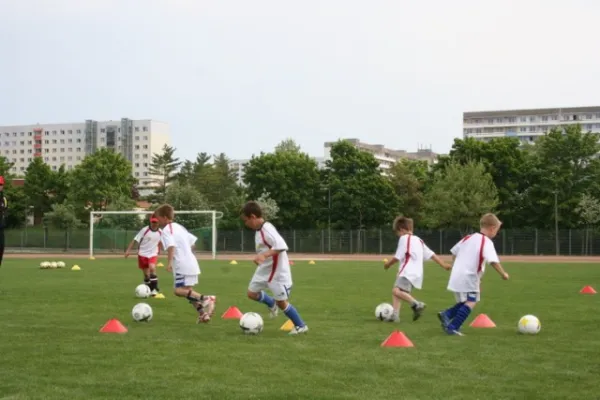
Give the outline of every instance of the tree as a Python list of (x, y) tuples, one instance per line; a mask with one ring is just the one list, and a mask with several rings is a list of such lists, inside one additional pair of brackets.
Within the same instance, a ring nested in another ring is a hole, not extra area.
[(586, 255), (590, 244), (590, 227), (596, 225), (600, 220), (600, 201), (592, 196), (588, 194), (584, 194), (581, 198), (578, 205), (574, 211), (580, 216), (581, 221), (585, 226), (585, 241), (584, 250), (586, 251)]
[(445, 170), (436, 172), (431, 186), (425, 195), (424, 219), (430, 227), (458, 227), (463, 234), (477, 225), (480, 218), (483, 214), (494, 211), (498, 204), (498, 197), (496, 188), (491, 175), (485, 171), (483, 163), (470, 161), (463, 165), (456, 161), (447, 164)]
[[(377, 228), (390, 223), (394, 216), (399, 210), (399, 200), (390, 181), (382, 175), (378, 162), (372, 154), (358, 149), (346, 141), (339, 141), (332, 146), (330, 151), (331, 159), (326, 161), (325, 184), (331, 199), (331, 214), (332, 224), (337, 227), (347, 229), (354, 229)], [(282, 209), (282, 204), (278, 203)]]
[(52, 202), (61, 204), (67, 199), (71, 184), (71, 176), (70, 172), (65, 169), (65, 165), (63, 163), (55, 173), (53, 170), (51, 177), (52, 184), (50, 190), (50, 194)]
[(473, 138), (456, 139), (448, 156), (440, 158), (438, 164), (434, 166), (433, 173), (445, 169), (449, 162), (458, 162), (463, 165), (471, 161), (481, 162), (488, 173), (492, 176), (494, 183), (498, 190), (499, 203), (498, 213), (505, 227), (510, 227), (516, 225), (522, 225), (527, 217), (525, 213), (520, 212), (523, 208), (524, 191), (529, 187), (527, 183), (527, 175), (529, 170), (526, 166), (528, 155), (527, 150), (522, 149), (520, 141), (516, 138), (508, 137), (504, 138), (495, 138), (488, 142), (477, 140)]
[(136, 181), (131, 174), (131, 163), (118, 153), (105, 149), (100, 149), (94, 153), (85, 157), (83, 161), (73, 169), (72, 176), (72, 183), (69, 198), (74, 202), (76, 207), (89, 206), (94, 210), (103, 210), (113, 201), (119, 198), (130, 196), (132, 186)]
[(6, 182), (5, 189), (5, 195), (8, 201), (8, 208), (5, 223), (7, 228), (21, 228), (26, 225), (28, 214), (30, 216), (28, 204), (27, 206), (28, 199), (24, 191), (23, 187), (18, 186), (14, 186)]
[(420, 220), (423, 204), (424, 192), (424, 188), (428, 178), (428, 165), (426, 161), (402, 159), (392, 166), (389, 171), (389, 179), (399, 199), (399, 208), (404, 216), (409, 216), (417, 221)]
[(54, 177), (49, 165), (45, 163), (41, 157), (35, 157), (32, 162), (28, 165), (25, 175), (25, 180), (23, 188), (29, 206), (33, 207), (34, 221), (41, 221), (44, 214), (50, 210), (53, 203), (52, 198), (52, 193)]
[[(140, 219), (140, 215), (132, 214), (107, 214), (102, 217), (101, 221), (102, 227), (111, 228), (118, 228), (126, 230), (139, 230), (144, 224), (148, 224), (148, 218)], [(136, 202), (130, 198), (125, 196), (117, 198), (106, 207), (106, 211), (132, 211), (136, 206)]]
[(285, 152), (300, 153), (301, 149), (299, 145), (293, 140), (293, 139), (289, 138), (282, 141), (275, 147), (275, 151), (276, 153), (281, 152)]
[(164, 202), (165, 200), (167, 187), (169, 183), (173, 182), (177, 177), (176, 173), (181, 163), (178, 158), (174, 157), (175, 152), (175, 148), (165, 144), (162, 150), (162, 153), (153, 155), (149, 170), (149, 174), (152, 176), (152, 180), (159, 184), (155, 190), (155, 194), (159, 202)]
[[(183, 185), (177, 182), (173, 182), (167, 189), (165, 202), (173, 206), (176, 210), (209, 210), (207, 201), (203, 195), (191, 185)], [(211, 216), (207, 214), (200, 214), (196, 215), (188, 214), (183, 214), (177, 215), (176, 211), (176, 220), (183, 225), (191, 229), (211, 226)]]
[(262, 153), (257, 157), (253, 156), (251, 160), (246, 164), (244, 172), (244, 181), (247, 185), (247, 191), (249, 198), (258, 198), (265, 192), (269, 193), (271, 198), (279, 205), (279, 211), (275, 222), (282, 227), (299, 229), (315, 227), (315, 215), (318, 211), (320, 205), (319, 196), (321, 191), (320, 184), (320, 175), (316, 161), (304, 153), (285, 151), (271, 153)]
[(64, 249), (67, 250), (69, 233), (82, 225), (76, 213), (74, 206), (70, 204), (62, 203), (64, 204), (52, 204), (52, 210), (44, 215), (44, 223), (64, 231), (65, 235)]
[(7, 182), (14, 177), (11, 175), (11, 170), (14, 166), (14, 163), (9, 162), (9, 160), (3, 156), (0, 156), (0, 176), (3, 176)]
[(528, 217), (528, 225), (543, 228), (549, 228), (554, 225), (555, 213), (555, 193), (557, 198), (559, 224), (564, 228), (573, 228), (579, 225), (580, 217), (576, 211), (579, 201), (585, 192), (596, 197), (600, 194), (600, 162), (597, 158), (600, 148), (599, 140), (600, 135), (592, 133), (582, 133), (580, 125), (570, 125), (560, 129), (554, 129), (537, 140), (527, 167), (527, 194), (525, 200), (524, 212)]
[(279, 207), (276, 201), (271, 198), (268, 192), (263, 192), (260, 197), (257, 198), (256, 201), (261, 208), (262, 213), (265, 220), (275, 220), (279, 211)]

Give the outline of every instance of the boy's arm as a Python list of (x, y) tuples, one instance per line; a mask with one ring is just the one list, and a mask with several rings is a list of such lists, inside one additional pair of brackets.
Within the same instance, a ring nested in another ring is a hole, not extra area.
[(262, 263), (266, 259), (272, 257), (275, 255), (288, 250), (287, 244), (281, 236), (273, 227), (268, 227), (270, 228), (265, 229), (265, 239), (271, 247), (268, 251), (258, 254), (255, 258), (255, 263), (258, 264)]
[(389, 261), (384, 264), (384, 269), (386, 270), (399, 261), (405, 258), (406, 257), (407, 247), (405, 237), (406, 239), (406, 235), (403, 236), (398, 239), (398, 244), (396, 252), (394, 256)]
[(390, 268), (392, 266), (400, 260), (394, 256), (388, 261), (384, 264), (384, 269), (386, 270)]
[(130, 243), (128, 247), (125, 252), (125, 258), (127, 258), (129, 256), (132, 249), (135, 243), (137, 243), (135, 239), (133, 239)]
[(445, 262), (436, 254), (435, 254), (430, 258), (433, 260), (439, 265), (446, 270), (450, 270), (452, 267), (452, 265)]
[(500, 263), (498, 262), (490, 262), (490, 264), (501, 276), (504, 280), (508, 280), (509, 279), (509, 275), (504, 271)]

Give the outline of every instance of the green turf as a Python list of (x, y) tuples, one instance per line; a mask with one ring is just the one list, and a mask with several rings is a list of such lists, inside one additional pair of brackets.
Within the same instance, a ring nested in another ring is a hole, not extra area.
[[(414, 324), (406, 307), (400, 325), (375, 321), (374, 308), (380, 302), (389, 302), (394, 271), (383, 272), (381, 263), (337, 262), (295, 263), (292, 300), (311, 328), (306, 336), (290, 337), (278, 329), (286, 321), (282, 315), (270, 321), (264, 307), (245, 298), (247, 283), (254, 270), (249, 261), (232, 267), (223, 262), (204, 262), (199, 288), (204, 292), (218, 295), (217, 317), (208, 325), (195, 325), (195, 312), (186, 301), (171, 296), (172, 277), (162, 268), (159, 275), (166, 300), (147, 300), (154, 308), (154, 319), (149, 323), (133, 323), (129, 312), (137, 300), (133, 297), (134, 287), (141, 282), (134, 260), (78, 260), (81, 271), (38, 269), (39, 260), (10, 260), (6, 260), (0, 271), (0, 398), (23, 399), (287, 399), (570, 399), (597, 398), (600, 339), (597, 310), (600, 296), (579, 295), (578, 291), (586, 284), (600, 286), (600, 267), (590, 264), (505, 264), (512, 280), (504, 282), (490, 267), (483, 281), (483, 299), (467, 323), (478, 313), (486, 313), (499, 325), (494, 329), (464, 328), (465, 337), (449, 337), (442, 333), (434, 311), (452, 304), (452, 295), (445, 290), (448, 273), (435, 265), (426, 266), (425, 288), (417, 295), (430, 306), (423, 318)], [(236, 305), (244, 312), (259, 311), (265, 319), (265, 331), (255, 338), (243, 335), (236, 322), (218, 318), (229, 305)], [(542, 320), (542, 331), (536, 337), (515, 334), (519, 317), (530, 312)], [(395, 328), (402, 329), (415, 344), (415, 348), (380, 348), (380, 344)], [(97, 330), (110, 318), (118, 318), (130, 329), (126, 335), (102, 334)]]

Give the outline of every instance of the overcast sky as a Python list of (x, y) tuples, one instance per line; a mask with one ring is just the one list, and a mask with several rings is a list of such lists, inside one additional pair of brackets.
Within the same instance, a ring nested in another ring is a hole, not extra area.
[(261, 150), (270, 151), (279, 141), (292, 136), (310, 155), (323, 156), (323, 142), (349, 137), (411, 151), (430, 144), (436, 152), (448, 152), (454, 138), (462, 136), (462, 112), (476, 110), (600, 105), (600, 1), (594, 0), (502, 0), (432, 0), (426, 1), (290, 0), (0, 0), (0, 125), (72, 122), (88, 119), (107, 120), (150, 118), (168, 122), (180, 158), (194, 158), (197, 152), (225, 153), (231, 158), (247, 158)]

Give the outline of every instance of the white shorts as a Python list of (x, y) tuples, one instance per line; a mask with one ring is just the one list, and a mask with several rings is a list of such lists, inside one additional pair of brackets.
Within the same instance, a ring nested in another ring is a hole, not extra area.
[(198, 284), (198, 275), (194, 274), (195, 275), (189, 275), (177, 274), (177, 272), (174, 276), (174, 286), (175, 288), (184, 287), (192, 287)]
[(471, 302), (479, 302), (480, 300), (480, 293), (478, 292), (454, 292), (455, 299), (457, 303), (463, 303), (468, 301)]
[(279, 301), (284, 300), (288, 300), (291, 290), (291, 284), (289, 285), (279, 282), (273, 281), (269, 282), (265, 280), (255, 280), (253, 279), (250, 283), (248, 289), (250, 292), (259, 293), (263, 290), (268, 288), (272, 293), (274, 299)]
[(401, 276), (396, 279), (396, 281), (394, 287), (398, 288), (402, 291), (406, 292), (407, 293), (411, 293), (413, 288), (413, 287), (412, 283), (405, 277)]

